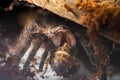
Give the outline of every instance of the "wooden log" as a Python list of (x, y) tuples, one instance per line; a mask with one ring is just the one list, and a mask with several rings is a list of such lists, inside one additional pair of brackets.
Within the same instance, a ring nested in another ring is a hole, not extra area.
[[(87, 27), (85, 28), (89, 29), (93, 27), (88, 26), (92, 24), (84, 24), (84, 22), (87, 22), (96, 16), (94, 15), (93, 15), (96, 10), (100, 8), (100, 7), (104, 9), (105, 8), (109, 6), (118, 6), (115, 1), (117, 1), (119, 3), (120, 1), (118, 0), (20, 0), (22, 1), (26, 1), (28, 2), (36, 5), (43, 8), (44, 9), (46, 9), (62, 17), (66, 18), (75, 22), (83, 26), (83, 27)], [(100, 34), (110, 39), (115, 42), (120, 43), (120, 33), (115, 31), (118, 29), (119, 29), (119, 26), (115, 26), (116, 28), (116, 30), (115, 29), (113, 33), (112, 31), (112, 35), (108, 33), (110, 32), (109, 28), (106, 28), (106, 30), (104, 30), (104, 31), (103, 33), (101, 29), (98, 33), (100, 32)], [(91, 13), (90, 16), (92, 13), (92, 18), (91, 15), (89, 19), (85, 19), (86, 14), (89, 14), (87, 13)], [(113, 24), (116, 24), (115, 20), (114, 22), (113, 20)], [(100, 11), (102, 9), (98, 10), (99, 13)], [(118, 13), (119, 15), (120, 11), (116, 13)], [(120, 10), (120, 6), (118, 9)], [(113, 13), (113, 16), (115, 13), (117, 12)], [(102, 17), (100, 17), (101, 19), (102, 21)], [(111, 27), (109, 26), (111, 25), (107, 26), (107, 27)], [(119, 21), (117, 22), (120, 22), (120, 18)], [(104, 13), (105, 12), (101, 13), (104, 14)], [(99, 14), (98, 12), (97, 16)], [(102, 23), (97, 23), (100, 24)], [(104, 6), (106, 7), (103, 7)], [(94, 22), (93, 23), (94, 25)]]
[[(44, 9), (46, 9), (62, 17), (66, 18), (75, 22), (79, 24), (81, 24), (79, 20), (80, 20), (81, 16), (85, 13), (83, 11), (78, 8), (76, 8), (77, 4), (78, 6), (80, 2), (80, 0), (19, 0), (22, 1), (27, 1), (28, 2), (36, 5), (43, 8)], [(89, 0), (91, 1), (101, 1), (103, 5), (104, 4), (107, 3), (108, 4), (113, 2), (114, 0)], [(83, 2), (88, 1), (90, 1), (88, 0), (83, 0)], [(86, 27), (85, 25), (84, 27)]]
[(79, 11), (76, 9), (74, 9), (74, 5), (73, 7), (75, 1), (77, 0), (26, 0), (29, 2), (38, 6), (43, 7), (41, 8), (46, 9), (60, 16), (68, 19), (73, 21), (77, 23), (79, 23), (79, 19), (81, 15), (81, 11)]

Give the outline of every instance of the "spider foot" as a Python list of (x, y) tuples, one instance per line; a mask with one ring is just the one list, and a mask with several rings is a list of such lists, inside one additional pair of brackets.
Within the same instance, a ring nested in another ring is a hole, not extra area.
[(42, 75), (41, 78), (44, 79), (45, 77), (46, 76)]
[[(21, 80), (29, 80), (34, 79), (35, 75), (35, 73), (30, 70), (30, 68), (26, 71), (27, 70), (22, 70), (20, 75), (21, 77), (20, 76)], [(28, 79), (29, 78), (31, 79)]]

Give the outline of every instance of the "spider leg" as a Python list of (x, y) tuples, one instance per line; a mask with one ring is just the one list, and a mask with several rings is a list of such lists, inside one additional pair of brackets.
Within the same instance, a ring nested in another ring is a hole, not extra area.
[[(34, 37), (36, 37), (34, 41), (33, 39), (33, 46), (34, 46), (31, 52), (30, 52), (28, 57), (23, 67), (22, 74), (24, 74), (27, 70), (29, 66), (30, 62), (33, 58), (37, 52), (42, 43), (46, 41), (47, 40), (47, 36), (43, 34), (37, 34), (37, 36)], [(35, 35), (36, 35), (36, 34), (35, 34)]]
[(43, 78), (44, 78), (44, 74), (45, 74), (48, 68), (48, 65), (51, 57), (52, 56), (48, 55), (49, 50), (51, 54), (54, 50), (55, 48), (55, 47), (53, 43), (49, 40), (46, 44), (46, 47), (41, 59), (39, 67), (40, 71), (43, 71), (43, 67), (45, 63), (45, 69), (41, 76)]
[(90, 61), (92, 65), (96, 66), (96, 68), (98, 63), (96, 58), (95, 56), (94, 53), (92, 46), (88, 46), (88, 42), (83, 36), (81, 40), (80, 38), (80, 42), (86, 53), (89, 58)]
[(44, 63), (48, 55), (49, 49), (49, 47), (47, 45), (46, 48), (43, 54), (40, 62), (39, 69), (40, 71), (44, 71), (43, 70)]
[(23, 30), (20, 36), (19, 37), (16, 47), (18, 48), (16, 49), (17, 51), (16, 50), (17, 57), (15, 61), (12, 65), (11, 69), (16, 70), (19, 64), (21, 59), (24, 55), (26, 51), (29, 47), (31, 43), (32, 38), (31, 35), (31, 31), (34, 30), (34, 26), (33, 25), (35, 24), (31, 24), (31, 23), (27, 25), (26, 25)]
[(29, 47), (31, 43), (32, 39), (31, 34), (34, 30), (36, 28), (37, 24), (33, 21), (34, 22), (29, 22), (24, 28), (22, 32), (19, 37), (18, 42), (16, 46), (17, 46), (17, 53), (16, 51), (17, 57), (15, 61), (12, 65), (11, 68), (12, 70), (16, 70), (20, 62), (21, 58), (22, 58)]
[(44, 74), (45, 74), (48, 68), (48, 63), (49, 65), (50, 58), (48, 58), (45, 63), (45, 69), (41, 76), (43, 78), (44, 78)]
[[(24, 47), (23, 45), (23, 49), (19, 48), (17, 53), (19, 54), (16, 59), (12, 66), (12, 69), (15, 70), (16, 70), (19, 64), (21, 59), (24, 55), (26, 51), (29, 47), (31, 42), (31, 38), (30, 40), (26, 42), (25, 46)], [(22, 47), (22, 46), (18, 46), (21, 47)]]

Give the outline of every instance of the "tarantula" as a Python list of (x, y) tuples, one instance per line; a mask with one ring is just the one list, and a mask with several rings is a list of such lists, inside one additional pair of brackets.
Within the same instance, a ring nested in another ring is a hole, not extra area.
[(13, 64), (12, 69), (17, 69), (17, 65), (18, 66), (21, 59), (24, 55), (26, 51), (29, 47), (32, 44), (34, 47), (31, 52), (30, 52), (27, 60), (23, 67), (22, 74), (25, 74), (29, 66), (30, 62), (33, 58), (37, 51), (43, 43), (45, 46), (45, 50), (42, 56), (39, 67), (40, 71), (43, 71), (43, 67), (45, 63), (45, 71), (44, 71), (42, 76), (44, 75), (47, 69), (48, 65), (49, 64), (50, 64), (52, 68), (57, 74), (57, 75), (67, 77), (65, 76), (69, 76), (74, 73), (72, 72), (77, 72), (79, 69), (79, 62), (76, 56), (77, 52), (77, 43), (76, 39), (74, 35), (69, 28), (65, 25), (61, 25), (61, 20), (55, 21), (55, 18), (58, 18), (54, 16), (54, 20), (52, 15), (47, 11), (39, 10), (37, 13), (39, 14), (31, 21), (33, 22), (28, 23), (27, 26), (25, 26), (23, 31), (20, 36), (18, 40), (17, 48), (17, 52), (18, 56)]
[(39, 66), (39, 71), (43, 71), (43, 67), (45, 63), (45, 69), (42, 75), (42, 78), (45, 73), (49, 63), (51, 67), (54, 70), (58, 76), (68, 77), (72, 75), (76, 72), (79, 71), (80, 68), (78, 56), (82, 52), (80, 46), (82, 46), (82, 47), (87, 54), (92, 65), (98, 66), (98, 62), (93, 50), (92, 46), (88, 46), (88, 44), (89, 40), (87, 35), (86, 34), (86, 30), (82, 27), (81, 26), (77, 27), (73, 26), (74, 27), (69, 27), (73, 24), (69, 24), (69, 26), (66, 21), (51, 13), (45, 10), (37, 10), (37, 11), (32, 21), (28, 21), (27, 25), (24, 28), (18, 40), (17, 46), (17, 50), (16, 54), (18, 54), (18, 55), (15, 61), (12, 66), (12, 69), (16, 70), (17, 69), (21, 59), (24, 55), (26, 51), (30, 46), (31, 44), (34, 46), (29, 55), (23, 67), (22, 73), (23, 77), (26, 72), (27, 72), (30, 62), (33, 58), (40, 47), (43, 43), (45, 46), (45, 50), (42, 56)]

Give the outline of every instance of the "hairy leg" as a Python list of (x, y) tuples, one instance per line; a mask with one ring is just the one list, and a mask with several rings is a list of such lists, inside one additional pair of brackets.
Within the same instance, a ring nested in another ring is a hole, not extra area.
[(42, 55), (39, 67), (40, 71), (44, 71), (43, 70), (44, 63), (48, 55), (49, 49), (49, 47), (47, 43), (45, 49), (45, 50), (43, 54)]
[[(50, 63), (51, 57), (56, 49), (55, 45), (53, 43), (53, 41), (52, 43), (49, 39), (48, 42), (46, 44), (45, 50), (42, 56), (39, 67), (40, 71), (42, 71), (44, 72), (42, 73), (41, 78), (44, 78), (44, 74), (45, 74), (48, 68), (48, 64)], [(44, 64), (45, 66), (45, 70), (43, 71), (43, 70)]]
[(43, 34), (37, 34), (37, 36), (33, 36), (34, 38), (34, 40), (32, 42), (33, 46), (34, 46), (31, 52), (30, 52), (28, 57), (23, 67), (23, 69), (22, 73), (25, 73), (27, 70), (29, 66), (30, 62), (33, 58), (37, 52), (41, 45), (41, 44), (47, 40), (47, 36), (46, 36)]
[(31, 42), (31, 40), (27, 42), (26, 41), (25, 47), (24, 45), (23, 49), (17, 51), (19, 51), (19, 54), (16, 59), (12, 66), (12, 69), (15, 70), (16, 70), (19, 64), (21, 59), (24, 55), (26, 51), (29, 47)]
[(35, 29), (33, 28), (35, 27), (31, 24), (27, 24), (29, 25), (25, 26), (23, 30), (18, 39), (16, 47), (17, 47), (16, 52), (17, 57), (15, 61), (12, 66), (12, 69), (15, 70), (16, 70), (16, 69), (18, 66), (21, 59), (24, 55), (26, 51), (29, 47), (31, 43), (32, 38), (31, 35), (31, 30)]
[(84, 37), (83, 36), (80, 40), (80, 42), (86, 53), (89, 58), (90, 61), (92, 65), (96, 66), (97, 68), (98, 63), (94, 54), (94, 52), (92, 46), (88, 46), (89, 41)]

